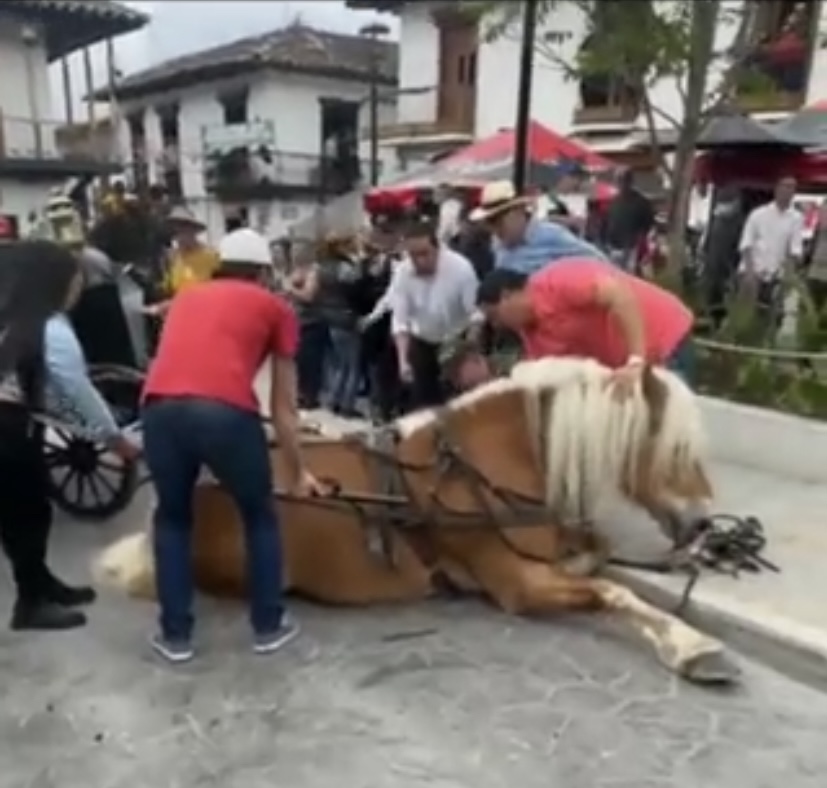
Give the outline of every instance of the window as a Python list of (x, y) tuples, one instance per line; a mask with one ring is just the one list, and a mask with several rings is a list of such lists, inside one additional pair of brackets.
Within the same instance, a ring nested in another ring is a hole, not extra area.
[(177, 143), (179, 134), (178, 129), (178, 109), (177, 105), (170, 105), (156, 109), (159, 117), (161, 137), (164, 143)]
[(225, 125), (242, 125), (248, 123), (248, 91), (245, 87), (245, 89), (225, 94), (219, 98), (222, 105)]

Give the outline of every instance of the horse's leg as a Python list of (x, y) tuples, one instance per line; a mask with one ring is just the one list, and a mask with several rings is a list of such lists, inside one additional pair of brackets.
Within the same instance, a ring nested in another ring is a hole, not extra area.
[(479, 534), (448, 537), (441, 541), (449, 545), (449, 553), (461, 562), (483, 591), (505, 611), (516, 615), (569, 610), (596, 610), (604, 606), (590, 578), (564, 574), (547, 563), (520, 556), (505, 542), (492, 533)]
[(718, 641), (696, 630), (680, 619), (647, 603), (629, 589), (615, 582), (601, 578), (592, 581), (598, 594), (606, 609), (618, 613), (641, 635), (651, 644), (662, 664), (690, 680), (701, 683), (717, 683), (734, 681), (741, 671), (727, 656), (723, 645)]
[(646, 603), (628, 589), (606, 579), (569, 575), (559, 567), (520, 557), (493, 535), (452, 537), (451, 553), (462, 554), (469, 571), (488, 595), (507, 612), (526, 615), (564, 611), (606, 610), (619, 614), (652, 645), (658, 658), (666, 667), (691, 680), (699, 682), (731, 681), (738, 675), (737, 669), (725, 655), (721, 644), (692, 628), (682, 621)]

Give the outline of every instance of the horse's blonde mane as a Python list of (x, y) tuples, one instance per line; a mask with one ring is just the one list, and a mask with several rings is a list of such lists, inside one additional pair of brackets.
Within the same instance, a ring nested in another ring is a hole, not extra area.
[[(619, 490), (624, 479), (636, 473), (639, 451), (650, 434), (649, 408), (640, 386), (628, 400), (618, 403), (608, 385), (612, 371), (589, 359), (547, 358), (518, 364), (512, 371), (511, 380), (521, 387), (525, 395), (531, 429), (541, 440), (537, 447), (545, 467), (547, 503), (562, 516), (578, 520), (593, 521), (598, 506), (607, 494)], [(705, 434), (700, 413), (693, 393), (679, 377), (664, 368), (656, 368), (652, 372), (668, 391), (661, 426), (654, 445), (650, 479), (655, 485), (670, 475), (686, 472), (694, 462), (704, 463)], [(549, 413), (540, 414), (541, 403), (546, 403)], [(542, 399), (542, 392), (553, 392), (553, 398)], [(540, 435), (542, 423), (546, 425), (546, 435)]]

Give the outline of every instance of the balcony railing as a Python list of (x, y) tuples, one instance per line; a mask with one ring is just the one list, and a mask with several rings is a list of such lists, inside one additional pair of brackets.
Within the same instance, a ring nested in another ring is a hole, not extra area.
[(117, 152), (104, 126), (90, 131), (82, 127), (69, 128), (63, 122), (16, 117), (0, 113), (0, 161), (82, 161), (106, 163), (114, 162), (117, 158)]
[(778, 90), (772, 90), (764, 92), (744, 93), (737, 94), (736, 103), (739, 109), (748, 113), (773, 112), (796, 112), (806, 104), (806, 91), (787, 92)]
[[(397, 123), (380, 126), (378, 130), (378, 137), (380, 141), (399, 140), (414, 140), (432, 137), (459, 137), (470, 140), (474, 135), (473, 121), (465, 121), (450, 119), (439, 120), (426, 122)], [(368, 138), (370, 133), (368, 129), (362, 132), (362, 139)]]
[(639, 113), (639, 108), (632, 103), (582, 107), (575, 109), (573, 121), (575, 125), (624, 124), (630, 124), (635, 122)]
[(298, 189), (328, 194), (338, 194), (353, 189), (369, 170), (368, 162), (354, 158), (350, 160), (324, 160), (319, 155), (268, 150), (261, 147), (252, 149), (241, 147), (222, 153), (215, 152), (208, 154), (205, 169), (206, 189), (211, 192), (226, 192), (254, 194), (286, 189)]

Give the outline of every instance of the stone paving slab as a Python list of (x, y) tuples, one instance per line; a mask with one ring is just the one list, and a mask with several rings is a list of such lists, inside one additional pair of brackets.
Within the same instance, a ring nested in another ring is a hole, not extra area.
[[(332, 610), (296, 603), (304, 634), (281, 653), (265, 658), (250, 654), (242, 609), (205, 600), (199, 610), (201, 655), (192, 665), (172, 669), (153, 660), (145, 643), (155, 611), (151, 605), (108, 594), (98, 601), (86, 630), (50, 635), (0, 633), (0, 787), (7, 788), (261, 788), (277, 785), (307, 788), (469, 788), (539, 788), (557, 784), (566, 788), (778, 788), (823, 788), (826, 763), (827, 696), (748, 663), (741, 690), (722, 694), (689, 687), (662, 670), (643, 649), (623, 639), (607, 622), (586, 616), (534, 622), (510, 618), (474, 600), (366, 610)], [(53, 547), (58, 568), (73, 579), (79, 577), (92, 551), (135, 523), (141, 506), (118, 522), (103, 527), (62, 522)], [(2, 585), (0, 598), (9, 603), (8, 585)]]

